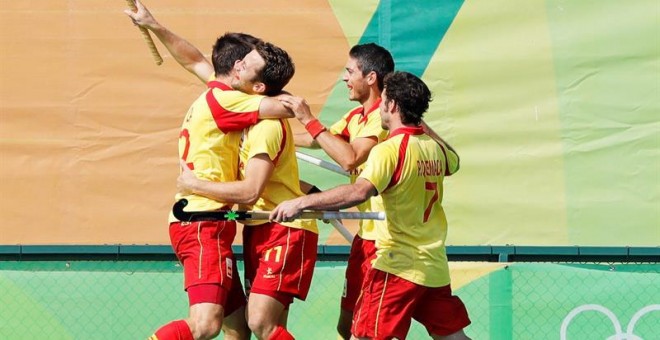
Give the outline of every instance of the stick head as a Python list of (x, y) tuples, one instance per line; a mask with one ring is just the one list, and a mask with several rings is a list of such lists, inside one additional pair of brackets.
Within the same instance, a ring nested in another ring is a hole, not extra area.
[(173, 213), (173, 214), (178, 220), (183, 221), (188, 221), (191, 215), (183, 211), (184, 207), (188, 205), (188, 201), (185, 199), (181, 199), (175, 203), (172, 209)]

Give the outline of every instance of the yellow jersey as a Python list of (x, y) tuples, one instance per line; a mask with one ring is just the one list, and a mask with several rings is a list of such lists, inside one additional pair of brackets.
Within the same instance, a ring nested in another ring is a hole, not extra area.
[(445, 286), (450, 282), (445, 243), (447, 232), (447, 223), (445, 213), (442, 206), (444, 177), (458, 171), (458, 156), (444, 145), (437, 143), (423, 132), (422, 127), (404, 127), (391, 132), (387, 140), (374, 147), (371, 152), (360, 177), (372, 183), (382, 197), (386, 215), (385, 227), (376, 229), (377, 256), (373, 264), (374, 268), (393, 274), (420, 285), (431, 287)]
[[(298, 168), (292, 131), (288, 121), (283, 119), (270, 119), (260, 121), (245, 132), (240, 149), (240, 170), (241, 176), (245, 176), (245, 167), (251, 158), (260, 154), (266, 154), (274, 165), (274, 169), (259, 199), (252, 207), (241, 205), (241, 209), (263, 211), (273, 210), (278, 204), (304, 195), (300, 189)], [(296, 220), (289, 223), (280, 223), (283, 225), (294, 228), (303, 229), (318, 233), (317, 225), (315, 220)], [(245, 221), (244, 225), (258, 225), (268, 221)]]
[[(179, 136), (179, 157), (186, 162), (188, 166), (198, 178), (216, 182), (227, 182), (234, 181), (238, 178), (239, 146), (242, 130), (258, 122), (259, 106), (264, 96), (247, 94), (234, 90), (228, 85), (215, 81), (208, 82), (209, 88), (196, 99), (190, 107), (184, 119)], [(181, 195), (177, 193), (175, 199), (185, 198), (189, 201), (186, 211), (209, 211), (232, 205), (232, 202), (221, 202), (197, 195)], [(177, 221), (171, 212), (169, 222)]]
[[(387, 131), (382, 128), (379, 106), (381, 101), (380, 98), (366, 111), (360, 106), (348, 112), (337, 122), (331, 126), (329, 131), (333, 134), (340, 137), (349, 143), (358, 138), (373, 138), (379, 143), (383, 141), (387, 136)], [(360, 220), (358, 234), (362, 238), (368, 240), (376, 240), (375, 228), (377, 224), (383, 222), (372, 220)], [(357, 209), (362, 212), (385, 211), (380, 196), (375, 196), (369, 200), (358, 205)], [(354, 183), (364, 168), (364, 164), (360, 164), (357, 168), (350, 172), (350, 183)]]

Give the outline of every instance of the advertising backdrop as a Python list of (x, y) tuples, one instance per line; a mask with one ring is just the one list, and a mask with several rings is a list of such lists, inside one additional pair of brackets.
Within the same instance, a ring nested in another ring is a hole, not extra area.
[[(376, 42), (393, 52), (397, 69), (417, 74), (429, 85), (435, 96), (425, 121), (456, 148), (461, 157), (461, 171), (446, 181), (445, 205), (450, 227), (448, 243), (458, 245), (560, 245), (657, 246), (660, 242), (660, 7), (655, 0), (619, 1), (615, 0), (437, 1), (409, 0), (357, 1), (347, 0), (201, 1), (144, 1), (158, 20), (208, 54), (216, 37), (227, 31), (245, 31), (285, 48), (296, 62), (296, 75), (286, 90), (304, 97), (327, 126), (353, 107), (341, 77), (350, 47), (357, 43)], [(176, 142), (183, 114), (205, 86), (183, 70), (157, 41), (165, 63), (156, 67), (139, 33), (122, 11), (127, 6), (124, 0), (0, 1), (0, 220), (0, 244), (168, 244), (167, 216), (172, 204), (178, 170)], [(341, 177), (301, 162), (301, 177), (325, 189), (346, 181)], [(323, 229), (321, 243), (346, 243), (329, 227)]]

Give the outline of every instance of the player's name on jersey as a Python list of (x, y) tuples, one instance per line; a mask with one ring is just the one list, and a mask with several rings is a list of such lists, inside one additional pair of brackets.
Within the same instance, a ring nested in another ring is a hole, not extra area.
[(417, 176), (438, 176), (443, 173), (443, 163), (439, 160), (417, 160)]

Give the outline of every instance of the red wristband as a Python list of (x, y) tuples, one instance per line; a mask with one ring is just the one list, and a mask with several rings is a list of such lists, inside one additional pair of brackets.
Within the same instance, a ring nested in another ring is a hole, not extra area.
[(314, 139), (316, 139), (319, 134), (327, 130), (321, 123), (318, 119), (313, 119), (305, 125), (305, 128), (312, 137)]

